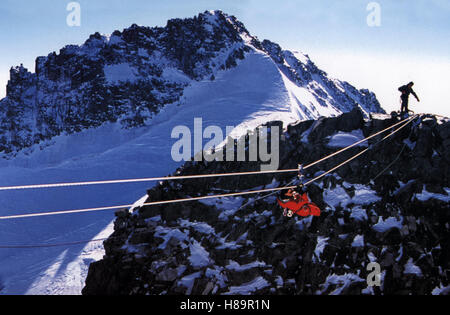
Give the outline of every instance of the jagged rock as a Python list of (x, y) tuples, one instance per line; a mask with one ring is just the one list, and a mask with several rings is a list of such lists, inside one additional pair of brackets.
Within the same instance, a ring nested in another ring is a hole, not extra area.
[(364, 125), (364, 117), (363, 112), (358, 108), (356, 108), (351, 111), (342, 115), (338, 121), (336, 128), (344, 132), (350, 132), (354, 130), (362, 128)]
[(161, 272), (158, 273), (155, 278), (158, 281), (169, 282), (173, 282), (178, 277), (178, 273), (176, 269), (168, 268), (166, 269), (165, 269)]
[[(415, 154), (420, 151), (405, 150), (386, 172), (375, 181), (369, 176), (375, 176), (398, 156), (405, 140), (412, 142), (421, 137), (422, 130), (437, 130), (437, 122), (431, 119), (424, 128), (410, 125), (399, 135), (369, 151), (344, 171), (332, 173), (308, 188), (309, 197), (322, 208), (322, 216), (318, 218), (285, 218), (273, 197), (255, 201), (244, 199), (240, 205), (227, 206), (222, 203), (194, 203), (141, 208), (131, 216), (119, 211), (114, 233), (106, 243), (107, 253), (104, 261), (91, 267), (84, 294), (99, 294), (107, 284), (115, 293), (158, 294), (224, 294), (234, 287), (256, 282), (259, 287), (250, 293), (293, 294), (329, 294), (333, 292), (343, 294), (361, 294), (366, 287), (367, 264), (371, 261), (379, 262), (385, 275), (382, 287), (372, 289), (377, 294), (430, 294), (436, 288), (449, 285), (450, 276), (448, 235), (450, 224), (447, 202), (434, 198), (447, 196), (450, 179), (445, 157), (421, 152), (419, 158)], [(368, 135), (394, 124), (394, 119), (361, 121), (363, 114), (355, 111), (342, 117), (323, 118), (315, 122), (308, 121), (288, 127), (282, 139), (280, 156), (285, 157), (279, 168), (295, 168), (299, 161), (309, 162), (333, 152), (327, 145), (328, 137), (340, 131), (358, 128)], [(270, 176), (262, 176), (255, 180), (247, 179), (225, 178), (198, 182), (195, 187), (199, 195), (213, 193), (245, 190), (272, 184), (274, 179), (285, 185), (293, 179), (288, 174)], [(148, 191), (149, 200), (184, 198), (188, 195), (195, 195), (194, 184), (188, 181), (176, 186), (163, 184)], [(226, 163), (197, 163), (186, 163), (176, 175), (227, 172), (230, 166)], [(437, 181), (411, 165), (423, 160), (440, 166), (441, 177)], [(432, 151), (442, 151), (443, 141), (438, 141), (444, 132), (426, 132)], [(139, 241), (135, 246), (143, 246), (144, 259), (140, 258), (123, 247), (127, 240)], [(336, 165), (337, 161), (328, 161), (309, 170), (311, 176)], [(157, 287), (142, 289), (143, 280), (136, 283), (136, 275), (143, 279), (161, 279)], [(233, 171), (256, 170), (259, 164), (232, 164)], [(295, 150), (308, 129), (314, 145), (302, 143), (301, 150)], [(176, 284), (183, 280), (193, 284), (192, 289)], [(122, 280), (123, 287), (118, 287), (115, 282), (103, 278)], [(145, 242), (150, 239), (158, 240), (147, 247)], [(174, 273), (180, 265), (185, 266), (181, 273)], [(150, 225), (147, 219), (160, 216), (162, 220), (150, 220)], [(272, 53), (279, 56), (279, 51), (273, 47)], [(421, 275), (415, 274), (415, 268), (420, 268)], [(158, 249), (163, 244), (164, 250)]]

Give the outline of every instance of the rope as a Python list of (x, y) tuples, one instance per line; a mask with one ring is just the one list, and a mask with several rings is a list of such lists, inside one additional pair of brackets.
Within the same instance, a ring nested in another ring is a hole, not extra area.
[[(401, 151), (400, 152), (392, 162), (385, 168), (373, 179), (374, 181), (380, 177), (383, 174), (391, 167), (396, 163), (403, 153), (407, 146), (406, 142), (403, 146)], [(413, 132), (414, 129), (412, 128), (410, 133), (408, 139), (412, 137), (411, 136)]]
[(370, 136), (351, 145), (338, 151), (323, 158), (304, 167), (305, 170), (309, 168), (333, 157), (348, 150), (377, 136), (384, 133), (393, 128), (404, 123), (408, 123), (420, 115), (416, 115), (408, 118), (397, 123)]
[[(294, 189), (298, 186), (289, 186), (287, 187), (283, 187), (241, 192), (215, 195), (211, 195), (199, 197), (192, 197), (180, 199), (163, 201), (157, 201), (143, 204), (141, 207), (146, 206), (150, 206), (170, 204), (204, 200), (239, 196), (280, 191), (287, 189)], [(53, 212), (49, 212), (29, 214), (6, 216), (1, 216), (0, 220), (15, 219), (44, 216), (80, 213), (121, 209), (134, 207), (134, 205), (128, 205), (105, 207), (92, 208), (86, 209), (70, 210)], [(311, 180), (305, 184), (305, 186), (309, 185), (339, 168), (350, 162), (369, 150), (371, 146), (348, 159), (337, 166)], [(377, 144), (392, 136), (412, 122), (411, 118), (406, 121), (403, 121), (404, 125), (393, 131), (378, 142)]]
[[(207, 178), (254, 175), (268, 174), (283, 173), (298, 172), (298, 169), (287, 169), (283, 170), (253, 171), (247, 172), (214, 174), (198, 175), (177, 176), (131, 179), (130, 179), (95, 181), (73, 182), (48, 184), (28, 185), (14, 186), (8, 186), (0, 187), (0, 191), (18, 190), (33, 189), (54, 188), (97, 185), (118, 184), (146, 182), (159, 181), (181, 180), (192, 179)], [(403, 123), (410, 121), (418, 115), (416, 115), (405, 120), (403, 120), (364, 139), (325, 157), (315, 162), (304, 167), (305, 170), (324, 161), (329, 159), (377, 136)]]
[[(280, 191), (286, 189), (294, 188), (297, 186), (291, 186), (293, 187), (281, 188), (265, 189), (253, 191), (234, 193), (216, 195), (212, 195), (199, 197), (192, 197), (174, 200), (160, 201), (152, 202), (141, 205), (141, 207), (146, 206), (152, 206), (169, 204), (176, 203), (180, 203), (192, 201), (197, 201), (211, 199), (231, 197), (254, 194), (270, 192), (275, 191)], [(34, 217), (54, 215), (70, 214), (90, 212), (112, 210), (130, 208), (135, 205), (122, 205), (120, 206), (102, 207), (85, 209), (73, 210), (60, 211), (54, 212), (47, 212), (30, 214), (7, 216), (1, 216), (0, 220), (25, 218)]]
[(309, 185), (314, 182), (338, 169), (353, 160), (360, 156), (371, 149), (374, 146), (382, 142), (395, 134), (404, 128), (414, 120), (411, 118), (414, 118), (419, 115), (415, 115), (407, 120), (404, 125), (393, 131), (372, 146), (365, 149), (347, 160), (337, 166), (322, 174), (306, 183), (305, 186)]
[(47, 244), (33, 245), (0, 245), (0, 249), (23, 249), (42, 248), (58, 247), (67, 246), (72, 246), (81, 244), (85, 244), (104, 241), (108, 239), (106, 238), (101, 238), (103, 239), (99, 239), (80, 241), (64, 243)]
[(0, 191), (13, 190), (35, 189), (48, 188), (59, 188), (63, 187), (84, 186), (95, 185), (114, 184), (133, 183), (144, 182), (159, 181), (182, 180), (190, 179), (209, 178), (219, 177), (238, 176), (255, 175), (277, 173), (284, 173), (298, 171), (298, 169), (290, 169), (286, 170), (264, 171), (243, 172), (237, 173), (208, 174), (204, 175), (173, 176), (135, 179), (114, 180), (96, 181), (77, 182), (67, 183), (46, 184), (34, 185), (10, 186), (0, 187)]
[[(370, 147), (360, 152), (354, 156), (340, 164), (326, 172), (320, 175), (304, 184), (304, 186), (307, 186), (338, 169), (353, 160), (360, 156), (372, 148)], [(412, 122), (415, 117), (411, 117), (411, 118), (402, 122), (405, 122), (405, 124), (389, 134), (372, 146), (372, 147), (382, 142), (396, 133), (405, 127), (410, 123)], [(264, 196), (253, 201), (252, 202), (255, 202), (269, 197), (276, 193), (277, 192), (274, 192), (266, 196)], [(247, 203), (239, 208), (238, 211), (250, 204), (251, 202), (247, 202)], [(284, 187), (283, 189), (292, 189), (292, 187)], [(295, 179), (288, 184), (289, 185), (295, 181)], [(297, 186), (292, 186), (295, 188), (297, 188)], [(313, 164), (309, 165), (312, 166)], [(303, 168), (306, 169), (307, 167)]]
[[(279, 192), (277, 191), (276, 191), (252, 201), (249, 201), (240, 207), (237, 211), (239, 211), (247, 206), (252, 203), (254, 203), (261, 200), (265, 199)], [(289, 186), (297, 179), (295, 179), (293, 180), (283, 187), (283, 189), (290, 189), (288, 188), (293, 186)]]

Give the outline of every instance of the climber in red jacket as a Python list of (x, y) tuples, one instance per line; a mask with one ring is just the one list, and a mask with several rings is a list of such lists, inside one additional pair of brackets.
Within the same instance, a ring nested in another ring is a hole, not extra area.
[(288, 197), (288, 200), (284, 201), (277, 199), (278, 203), (284, 210), (283, 216), (291, 217), (296, 214), (302, 217), (315, 216), (320, 216), (321, 212), (319, 208), (313, 203), (309, 199), (307, 193), (301, 194), (291, 188), (284, 196)]

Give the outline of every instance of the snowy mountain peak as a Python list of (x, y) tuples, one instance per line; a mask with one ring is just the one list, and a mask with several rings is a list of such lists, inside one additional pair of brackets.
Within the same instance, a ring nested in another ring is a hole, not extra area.
[[(166, 27), (149, 27), (134, 25), (121, 31), (114, 31), (110, 36), (93, 33), (82, 46), (69, 45), (56, 52), (36, 59), (35, 74), (22, 67), (12, 68), (6, 98), (0, 101), (0, 153), (5, 157), (11, 157), (21, 150), (35, 146), (62, 134), (71, 134), (110, 123), (119, 123), (125, 129), (149, 125), (162, 109), (170, 104), (184, 105), (189, 91), (204, 81), (214, 82), (218, 77), (234, 71), (242, 72), (240, 76), (229, 76), (236, 80), (248, 80), (251, 74), (262, 73), (254, 78), (255, 88), (267, 85), (277, 90), (272, 99), (263, 97), (260, 90), (254, 96), (254, 100), (259, 99), (260, 105), (270, 104), (272, 112), (289, 112), (289, 121), (296, 120), (314, 119), (323, 116), (335, 116), (358, 107), (366, 113), (383, 111), (374, 94), (366, 90), (358, 90), (346, 82), (331, 79), (311, 61), (307, 55), (284, 50), (279, 45), (268, 40), (260, 41), (249, 33), (241, 21), (221, 11), (207, 11), (192, 18), (168, 20)], [(229, 100), (239, 103), (248, 99), (244, 92), (239, 99)], [(245, 65), (251, 66), (244, 74), (240, 69)], [(240, 83), (229, 84), (235, 88)], [(255, 106), (255, 113), (262, 110)]]

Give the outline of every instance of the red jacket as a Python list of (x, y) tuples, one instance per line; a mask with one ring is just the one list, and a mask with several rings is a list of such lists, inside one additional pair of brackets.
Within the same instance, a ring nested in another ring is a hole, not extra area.
[(288, 209), (292, 211), (296, 214), (303, 217), (312, 216), (320, 216), (321, 212), (319, 208), (313, 203), (309, 199), (306, 193), (305, 194), (294, 197), (295, 199), (284, 202), (278, 199), (277, 200), (279, 204), (282, 208)]

